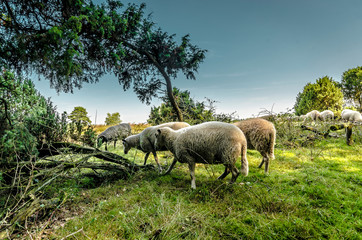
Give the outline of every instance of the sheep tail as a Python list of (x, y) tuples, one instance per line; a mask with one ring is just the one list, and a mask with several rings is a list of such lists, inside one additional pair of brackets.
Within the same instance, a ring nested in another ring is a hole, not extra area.
[(249, 175), (248, 174), (249, 168), (248, 169), (247, 153), (247, 144), (243, 144), (245, 145), (242, 145), (241, 152), (241, 173), (245, 176)]

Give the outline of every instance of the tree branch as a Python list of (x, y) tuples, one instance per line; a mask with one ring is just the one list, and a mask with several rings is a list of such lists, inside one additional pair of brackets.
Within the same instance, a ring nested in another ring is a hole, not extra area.
[(7, 0), (2, 0), (2, 2), (4, 2), (6, 6), (7, 10), (10, 15), (11, 18), (14, 23), (16, 33), (19, 33), (19, 26), (16, 20), (16, 18), (15, 18), (11, 8)]

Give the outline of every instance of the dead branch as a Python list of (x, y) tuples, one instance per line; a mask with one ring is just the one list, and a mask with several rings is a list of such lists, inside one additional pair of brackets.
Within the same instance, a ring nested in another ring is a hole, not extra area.
[(342, 124), (331, 125), (327, 131), (323, 132), (322, 132), (317, 129), (313, 127), (303, 125), (300, 127), (304, 130), (312, 131), (313, 132), (324, 137), (325, 138), (330, 137), (334, 137), (330, 135), (331, 130), (332, 131), (336, 131), (338, 130), (345, 129), (346, 131), (346, 141), (347, 145), (352, 145), (353, 141), (352, 136), (352, 131), (354, 124), (350, 123), (340, 123)]

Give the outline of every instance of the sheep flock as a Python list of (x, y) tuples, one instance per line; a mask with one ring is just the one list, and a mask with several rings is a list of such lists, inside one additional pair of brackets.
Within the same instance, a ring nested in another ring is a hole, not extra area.
[[(100, 143), (105, 142), (114, 141), (115, 146), (118, 139), (122, 139), (124, 154), (127, 154), (132, 147), (140, 150), (145, 153), (144, 166), (151, 152), (161, 174), (162, 169), (157, 156), (157, 151), (170, 151), (174, 158), (170, 166), (164, 175), (169, 174), (177, 162), (188, 164), (191, 178), (191, 188), (196, 189), (195, 176), (195, 169), (196, 163), (209, 164), (223, 164), (225, 168), (224, 173), (217, 179), (223, 179), (230, 173), (232, 174), (231, 183), (235, 182), (240, 173), (247, 177), (249, 170), (247, 156), (247, 149), (254, 149), (258, 151), (262, 157), (259, 167), (260, 168), (265, 164), (264, 171), (266, 175), (269, 171), (271, 160), (275, 159), (274, 150), (276, 139), (276, 130), (273, 123), (262, 118), (252, 118), (233, 123), (215, 122), (207, 122), (191, 126), (187, 123), (183, 122), (175, 122), (165, 123), (160, 125), (148, 127), (138, 134), (131, 135), (130, 123), (111, 127), (99, 135), (98, 138)], [(291, 119), (301, 121), (330, 121), (336, 119), (336, 115), (330, 110), (326, 110), (321, 112), (314, 110), (305, 115), (299, 116), (292, 116)], [(362, 122), (361, 114), (357, 111), (346, 109), (341, 112), (341, 120), (355, 123)], [(235, 164), (239, 156), (241, 159), (241, 170), (237, 169)], [(107, 151), (107, 144), (105, 148)]]

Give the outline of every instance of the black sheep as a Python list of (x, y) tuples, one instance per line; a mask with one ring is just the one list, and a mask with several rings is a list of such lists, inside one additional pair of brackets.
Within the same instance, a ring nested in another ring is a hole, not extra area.
[(131, 127), (129, 123), (121, 123), (121, 124), (109, 127), (105, 131), (100, 134), (99, 135), (97, 141), (98, 148), (99, 147), (104, 143), (106, 144), (105, 146), (105, 150), (107, 150), (107, 142), (114, 141), (114, 148), (115, 148), (117, 140), (121, 140), (131, 135)]

